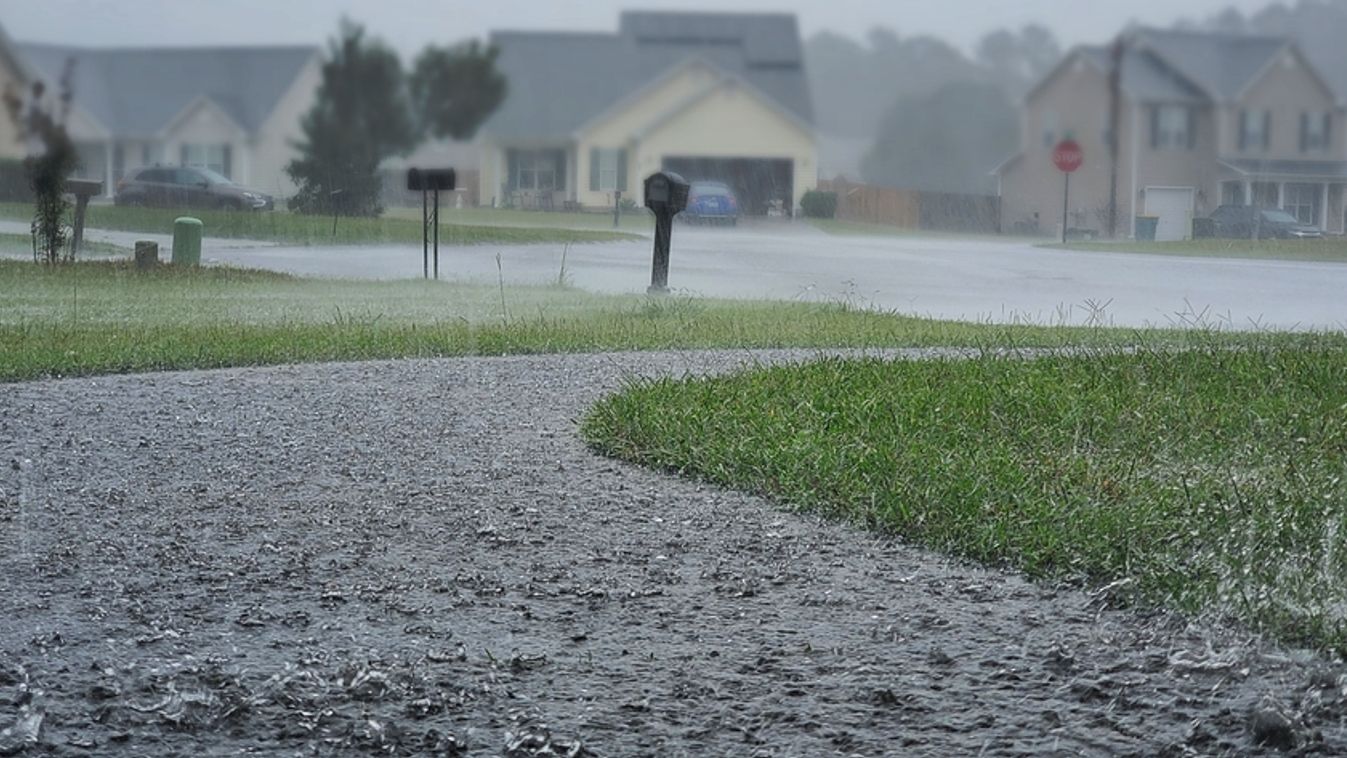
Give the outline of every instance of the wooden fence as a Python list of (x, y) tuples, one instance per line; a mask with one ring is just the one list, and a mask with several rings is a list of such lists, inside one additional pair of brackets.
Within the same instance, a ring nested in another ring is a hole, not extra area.
[(835, 192), (838, 198), (836, 219), (885, 225), (914, 230), (997, 233), (1000, 225), (1000, 199), (994, 196), (931, 192), (875, 186), (837, 180), (819, 182), (819, 190)]

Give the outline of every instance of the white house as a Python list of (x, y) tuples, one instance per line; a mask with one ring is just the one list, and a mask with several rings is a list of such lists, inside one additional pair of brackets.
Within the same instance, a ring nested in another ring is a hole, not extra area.
[(313, 103), (321, 77), (321, 52), (318, 47), (80, 48), (18, 42), (16, 50), (32, 71), (55, 87), (68, 62), (73, 62), (73, 107), (67, 127), (82, 156), (81, 177), (103, 180), (108, 196), (114, 191), (117, 180), (133, 169), (148, 165), (186, 165), (210, 168), (238, 182), (282, 198), (295, 190), (283, 167), (297, 154), (292, 142), (300, 137), (300, 120)]

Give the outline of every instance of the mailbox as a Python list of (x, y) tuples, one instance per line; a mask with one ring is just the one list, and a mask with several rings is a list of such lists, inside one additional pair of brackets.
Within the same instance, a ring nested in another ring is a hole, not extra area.
[(689, 193), (689, 183), (677, 173), (661, 171), (646, 178), (644, 185), (645, 206), (658, 214), (665, 212), (674, 215), (684, 210), (687, 205)]
[(423, 169), (413, 168), (408, 170), (407, 177), (407, 189), (411, 191), (453, 191), (456, 187), (456, 174), (453, 168), (439, 169)]

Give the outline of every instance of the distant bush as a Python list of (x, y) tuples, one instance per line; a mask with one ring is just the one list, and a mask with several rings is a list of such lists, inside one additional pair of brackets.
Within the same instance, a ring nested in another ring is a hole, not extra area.
[(33, 201), (34, 197), (28, 175), (22, 160), (14, 159), (0, 159), (0, 202), (11, 202), (28, 203)]
[(831, 219), (835, 217), (837, 208), (837, 193), (812, 190), (803, 195), (800, 205), (804, 216), (811, 218)]

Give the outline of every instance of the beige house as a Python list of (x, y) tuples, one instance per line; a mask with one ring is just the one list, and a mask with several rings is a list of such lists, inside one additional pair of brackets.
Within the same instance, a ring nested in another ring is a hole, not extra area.
[(722, 180), (734, 189), (746, 214), (763, 214), (774, 204), (792, 208), (817, 182), (817, 150), (801, 45), (795, 18), (786, 14), (623, 13), (618, 34), (499, 32), (490, 40), (502, 51), (498, 62), (510, 85), (507, 100), (482, 128), (480, 198), (484, 204), (545, 208), (614, 206), (617, 192), (641, 204), (641, 179), (663, 168), (679, 172), (690, 180)]
[[(13, 44), (1, 26), (0, 28), (0, 96), (11, 95), (22, 98), (27, 91), (29, 77), (25, 65), (18, 56)], [(6, 111), (4, 105), (0, 102), (0, 159), (13, 159), (23, 157), (25, 151), (22, 139), (17, 126)]]
[(321, 77), (320, 50), (315, 47), (265, 47), (125, 49), (77, 48), (19, 43), (18, 50), (34, 73), (52, 83), (58, 80), (69, 61), (73, 61), (73, 107), (67, 127), (81, 154), (80, 176), (104, 181), (106, 195), (111, 196), (118, 180), (132, 170), (149, 165), (186, 165), (212, 169), (240, 183), (282, 198), (295, 190), (283, 167), (297, 154), (293, 142), (300, 137), (300, 120), (314, 100)]
[[(1135, 236), (1137, 215), (1158, 217), (1157, 239), (1183, 239), (1191, 236), (1192, 218), (1205, 216), (1221, 204), (1250, 204), (1283, 208), (1304, 222), (1334, 233), (1344, 232), (1347, 177), (1347, 129), (1341, 100), (1294, 44), (1280, 38), (1142, 29), (1123, 35), (1117, 48), (1076, 48), (1027, 95), (1023, 106), (1022, 151), (998, 168), (1004, 230), (1061, 233), (1064, 176), (1052, 164), (1053, 147), (1064, 138), (1074, 138), (1083, 148), (1085, 163), (1072, 177), (1067, 224), (1073, 229), (1106, 234), (1110, 215), (1110, 176), (1115, 182), (1118, 236)], [(1111, 76), (1116, 60), (1118, 67), (1118, 160), (1110, 159)]]

